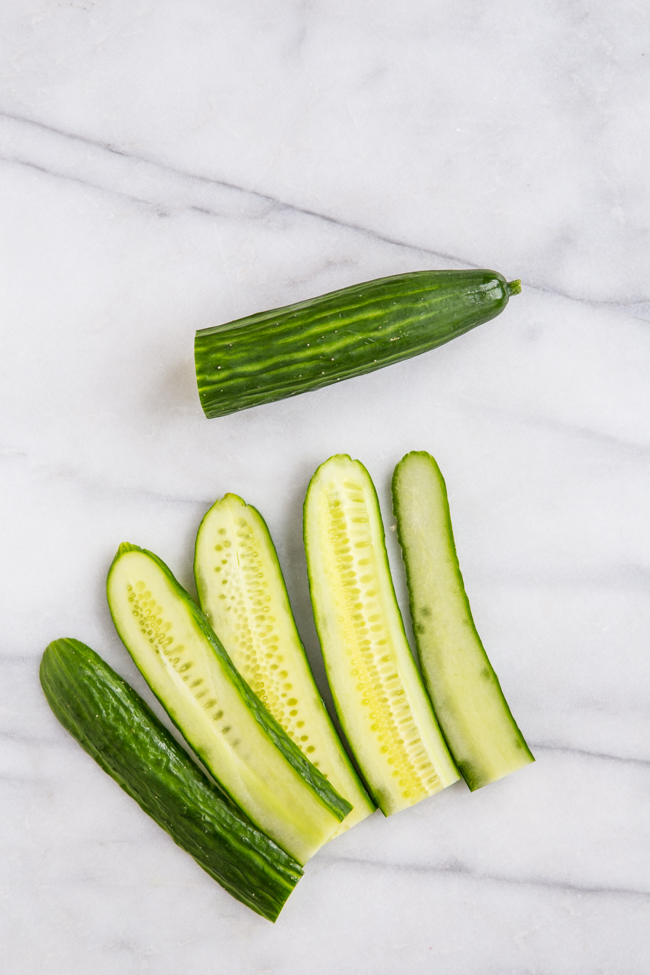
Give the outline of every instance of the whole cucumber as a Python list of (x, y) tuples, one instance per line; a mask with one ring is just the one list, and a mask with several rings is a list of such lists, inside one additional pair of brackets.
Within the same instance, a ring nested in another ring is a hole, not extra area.
[(295, 395), (379, 369), (430, 350), (497, 316), (506, 307), (510, 295), (520, 292), (520, 281), (507, 282), (501, 274), (488, 270), (436, 271), (429, 270), (397, 275), (360, 284), (288, 306), (256, 314), (225, 324), (197, 331), (195, 342), (195, 362), (200, 401), (207, 417), (212, 418)]
[(40, 680), (48, 703), (63, 726), (95, 760), (163, 829), (233, 896), (269, 920), (274, 921), (302, 874), (299, 864), (254, 826), (218, 787), (211, 783), (157, 718), (138, 694), (86, 645), (74, 639), (59, 639), (47, 646), (40, 668)]

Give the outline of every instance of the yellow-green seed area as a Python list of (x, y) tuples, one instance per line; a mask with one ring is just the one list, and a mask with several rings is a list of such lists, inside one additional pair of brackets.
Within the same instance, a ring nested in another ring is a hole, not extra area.
[(385, 546), (383, 526), (377, 498), (370, 476), (362, 464), (346, 455), (335, 455), (319, 467), (310, 483), (305, 502), (305, 543), (314, 616), (337, 712), (362, 773), (378, 806), (389, 816), (454, 783), (459, 777), (438, 727), (407, 640), (392, 583)]
[[(187, 648), (175, 638), (171, 620), (165, 618), (163, 606), (154, 599), (143, 580), (138, 580), (133, 585), (127, 584), (128, 601), (132, 614), (136, 619), (141, 634), (152, 645), (153, 649), (165, 658), (169, 666), (187, 686), (189, 692), (205, 713), (205, 717), (215, 723), (219, 732), (227, 736), (231, 730), (219, 705), (215, 690), (207, 684), (205, 678), (198, 675), (194, 662), (189, 656)], [(237, 746), (238, 740), (230, 741), (232, 747)]]
[(346, 480), (340, 485), (332, 479), (324, 488), (326, 528), (335, 604), (343, 637), (341, 644), (350, 680), (358, 695), (358, 704), (363, 710), (368, 734), (375, 740), (377, 753), (390, 768), (390, 776), (395, 779), (405, 805), (412, 805), (442, 786), (422, 740), (397, 669), (396, 655), (390, 630), (385, 621), (381, 597), (385, 567), (376, 557), (363, 485), (355, 480)]
[(283, 588), (268, 541), (243, 503), (225, 498), (219, 513), (214, 512), (219, 524), (210, 534), (210, 541), (202, 546), (203, 573), (208, 576), (201, 597), (211, 622), (239, 671), (281, 726), (316, 766), (320, 766), (317, 739), (311, 740), (307, 729), (309, 704), (302, 692), (303, 675), (296, 672), (296, 662), (291, 660), (291, 646), (298, 636), (288, 631), (292, 626), (289, 606), (277, 606), (278, 590)]
[(353, 810), (338, 827), (337, 834), (346, 830), (371, 814), (374, 808), (356, 776), (328, 716), (315, 683), (296, 627), (275, 549), (262, 516), (239, 497), (229, 494), (214, 504), (203, 520), (197, 537), (195, 574), (201, 605), (235, 666), (289, 736), (339, 793), (353, 805)]

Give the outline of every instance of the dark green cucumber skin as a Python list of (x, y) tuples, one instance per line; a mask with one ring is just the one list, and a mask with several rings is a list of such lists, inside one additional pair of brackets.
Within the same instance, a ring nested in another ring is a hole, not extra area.
[(367, 282), (285, 307), (260, 313), (226, 324), (197, 331), (195, 341), (195, 364), (200, 401), (207, 417), (212, 418), (295, 395), (379, 369), (430, 350), (497, 316), (506, 306), (510, 295), (520, 291), (519, 281), (509, 284), (501, 274), (490, 270), (428, 271), (408, 273)]
[(84, 749), (202, 868), (236, 898), (267, 919), (274, 921), (303, 872), (299, 864), (250, 823), (222, 791), (208, 780), (135, 691), (90, 648), (74, 639), (60, 639), (47, 646), (40, 668), (41, 685), (55, 716)]
[[(167, 565), (153, 553), (130, 543), (122, 543), (118, 549), (114, 561), (125, 551), (140, 551), (152, 559), (169, 579), (178, 596), (185, 603), (197, 626), (208, 641), (239, 694), (258, 723), (289, 762), (328, 809), (341, 821), (348, 815), (352, 808), (351, 804), (337, 793), (322, 773), (315, 767), (286, 733), (236, 669), (227, 652), (214, 632), (207, 618), (189, 595), (180, 585)], [(189, 746), (194, 747), (192, 742), (188, 740)], [(166, 706), (161, 699), (161, 706)]]

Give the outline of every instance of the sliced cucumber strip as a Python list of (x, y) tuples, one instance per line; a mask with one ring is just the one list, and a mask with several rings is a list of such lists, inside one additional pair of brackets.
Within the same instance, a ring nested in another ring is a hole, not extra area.
[(455, 761), (471, 790), (475, 790), (535, 761), (511, 713), (475, 627), (460, 570), (454, 542), (445, 483), (434, 457), (425, 452), (410, 452), (396, 467), (393, 479), (394, 507), (408, 582), (413, 627), (425, 681), (439, 721)]
[(375, 808), (361, 784), (333, 727), (314, 681), (294, 620), (276, 551), (265, 522), (259, 512), (236, 495), (228, 494), (213, 505), (203, 519), (197, 535), (194, 568), (200, 605), (235, 666), (281, 726), (339, 793), (352, 804), (353, 810), (342, 822), (337, 832), (343, 832), (371, 814)]
[(119, 634), (145, 679), (185, 738), (224, 789), (254, 823), (303, 865), (333, 834), (351, 808), (289, 738), (239, 675), (205, 618), (162, 561), (150, 552), (124, 543), (118, 551), (108, 576), (107, 594), (111, 613)]
[(412, 805), (456, 781), (459, 777), (438, 727), (408, 645), (389, 570), (378, 500), (370, 476), (361, 463), (339, 454), (323, 464), (311, 479), (305, 503), (305, 543), (314, 615), (337, 711), (359, 766), (379, 807), (388, 815)]
[(300, 866), (245, 818), (237, 807), (204, 775), (136, 692), (87, 646), (73, 639), (58, 639), (47, 647), (40, 666), (40, 680), (46, 697), (56, 717), (91, 757), (211, 876), (239, 900), (273, 922), (302, 874)]

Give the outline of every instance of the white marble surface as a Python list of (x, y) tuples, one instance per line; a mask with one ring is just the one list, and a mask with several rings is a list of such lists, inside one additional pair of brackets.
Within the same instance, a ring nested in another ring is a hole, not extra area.
[[(0, 937), (3, 973), (303, 975), (420, 975), (645, 975), (650, 967), (650, 598), (650, 249), (648, 192), (650, 15), (638, 1), (445, 3), (323, 0), (112, 0), (4, 0), (0, 10), (0, 111), (3, 380), (0, 403), (2, 484), (0, 786), (2, 794)], [(389, 479), (395, 462), (413, 448), (434, 452), (448, 480), (460, 558), (479, 627), (515, 713), (537, 756), (537, 764), (472, 796), (461, 783), (389, 821), (377, 815), (322, 850), (273, 927), (227, 896), (93, 764), (49, 714), (36, 677), (40, 653), (51, 639), (68, 634), (87, 642), (141, 690), (142, 684), (111, 627), (102, 588), (116, 544), (127, 539), (157, 551), (190, 587), (193, 537), (202, 513), (216, 497), (233, 490), (263, 510), (276, 540), (301, 630), (321, 679), (301, 544), (301, 503), (309, 476), (331, 452), (348, 452), (364, 461), (376, 481), (390, 526)], [(193, 383), (193, 330), (380, 275), (422, 267), (492, 266), (524, 285), (503, 316), (428, 356), (313, 394), (217, 420), (204, 420)]]

